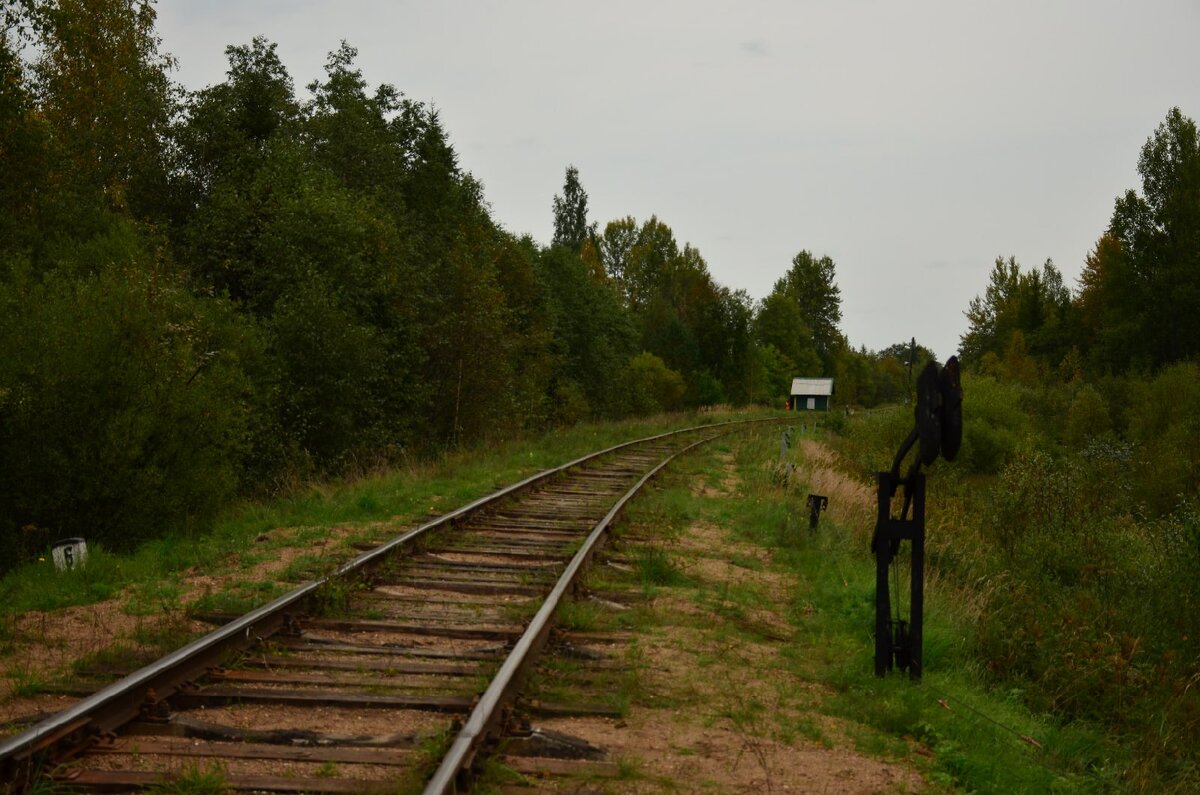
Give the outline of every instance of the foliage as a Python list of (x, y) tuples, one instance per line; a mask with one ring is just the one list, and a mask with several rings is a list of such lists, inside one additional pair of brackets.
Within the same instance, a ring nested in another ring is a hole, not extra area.
[[(971, 639), (979, 663), (996, 686), (1016, 693), (1032, 709), (1078, 725), (1101, 725), (1130, 751), (1130, 759), (1114, 772), (1132, 789), (1194, 788), (1200, 703), (1193, 691), (1199, 593), (1193, 573), (1200, 560), (1196, 454), (1200, 412), (1200, 372), (1194, 364), (1179, 364), (1151, 378), (1113, 378), (1091, 382), (1039, 378), (1031, 384), (1005, 377), (964, 376), (965, 443), (955, 464), (932, 467), (929, 476), (928, 562), (939, 588), (952, 588), (979, 618)], [(837, 443), (846, 459), (865, 475), (885, 466), (912, 424), (911, 412), (899, 409), (852, 420)]]
[(33, 22), (38, 34), (39, 55), (34, 67), (38, 111), (44, 116), (66, 158), (72, 178), (102, 193), (108, 205), (117, 210), (131, 209), (139, 215), (154, 216), (154, 200), (162, 197), (166, 179), (164, 158), (165, 130), (173, 111), (174, 92), (166, 75), (172, 60), (160, 54), (153, 27), (156, 15), (152, 3), (123, 0), (59, 0), (35, 5)]
[(232, 316), (227, 303), (197, 300), (175, 282), (138, 263), (133, 267), (112, 266), (85, 280), (54, 276), (39, 282), (18, 264), (0, 289), (0, 450), (7, 474), (0, 489), (0, 516), (12, 523), (4, 531), (5, 561), (28, 560), (56, 537), (80, 535), (114, 548), (126, 548), (162, 532), (163, 527), (202, 527), (236, 493), (249, 440), (253, 391), (244, 366), (258, 354), (252, 329)]
[(586, 239), (595, 236), (595, 226), (587, 223), (587, 194), (579, 182), (578, 170), (572, 165), (567, 167), (562, 197), (554, 196), (553, 206), (555, 231), (551, 245), (560, 245), (579, 253)]
[(764, 299), (757, 315), (755, 325), (756, 335), (760, 345), (773, 347), (776, 352), (785, 359), (783, 368), (795, 376), (820, 376), (823, 367), (815, 346), (811, 329), (806, 325), (799, 305), (781, 292), (774, 292)]
[(1195, 123), (1174, 107), (1143, 147), (1137, 165), (1143, 182), (1141, 195), (1129, 190), (1117, 200), (1108, 232), (1119, 242), (1118, 265), (1111, 274), (1115, 289), (1129, 292), (1126, 300), (1139, 302), (1133, 320), (1138, 333), (1133, 356), (1164, 364), (1200, 355), (1200, 319), (1194, 310), (1200, 303), (1200, 140)]
[(1039, 269), (1023, 270), (1013, 257), (997, 258), (983, 295), (972, 300), (966, 313), (970, 326), (962, 338), (963, 361), (972, 368), (987, 369), (989, 356), (1005, 357), (1018, 333), (1024, 336), (1024, 351), (1044, 372), (1058, 369), (1070, 358), (1068, 370), (1081, 373), (1084, 363), (1091, 376), (1156, 369), (1200, 355), (1200, 321), (1194, 308), (1200, 305), (1200, 143), (1195, 122), (1173, 107), (1143, 147), (1136, 167), (1142, 179), (1142, 192), (1130, 190), (1117, 199), (1109, 224), (1085, 262), (1077, 290), (1073, 292), (1065, 286), (1060, 273), (1049, 260)]
[(0, 504), (0, 529), (9, 548), (28, 558), (54, 537), (81, 532), (119, 547), (151, 535), (204, 529), (218, 504), (236, 495), (492, 437), (586, 420), (692, 406), (777, 400), (797, 368), (815, 367), (814, 346), (804, 325), (775, 332), (748, 295), (715, 284), (702, 255), (657, 218), (613, 220), (601, 235), (587, 217), (587, 196), (572, 165), (555, 203), (555, 237), (549, 248), (508, 234), (492, 218), (480, 185), (463, 167), (437, 112), (387, 84), (369, 85), (348, 42), (335, 48), (302, 102), (274, 43), (262, 37), (228, 47), (225, 80), (191, 93), (170, 82), (171, 59), (159, 51), (153, 3), (118, 0), (57, 0), (6, 5), (0, 64), (0, 297), (8, 308), (0, 369), (0, 446), (19, 452)]
[(625, 397), (624, 407), (632, 414), (650, 414), (680, 409), (686, 386), (680, 374), (668, 368), (662, 360), (653, 354), (644, 352), (631, 359), (622, 372), (620, 381)]
[(1066, 443), (1073, 447), (1080, 447), (1090, 439), (1111, 432), (1112, 424), (1106, 403), (1100, 393), (1090, 385), (1084, 385), (1076, 394), (1067, 412), (1064, 433)]
[(838, 325), (841, 319), (841, 299), (840, 290), (835, 281), (835, 266), (833, 260), (827, 256), (816, 258), (808, 250), (802, 250), (793, 258), (791, 267), (774, 286), (773, 294), (784, 296), (798, 307), (803, 322), (811, 328), (812, 342), (823, 366), (825, 375), (833, 375), (835, 353), (841, 339)]
[(1011, 257), (1006, 261), (1000, 257), (995, 261), (984, 296), (973, 298), (966, 313), (970, 326), (963, 336), (961, 352), (964, 363), (978, 364), (986, 354), (1004, 355), (1019, 338), (1022, 349), (1026, 346), (1035, 354), (1057, 363), (1066, 352), (1064, 330), (1070, 305), (1070, 295), (1063, 283), (1061, 274), (1049, 259), (1040, 270), (1022, 271), (1015, 258)]

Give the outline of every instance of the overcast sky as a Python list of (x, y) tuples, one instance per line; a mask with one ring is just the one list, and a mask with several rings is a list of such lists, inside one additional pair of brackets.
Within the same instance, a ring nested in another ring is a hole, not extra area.
[(262, 34), (275, 43), (299, 90), (323, 74), (324, 58), (344, 39), (359, 50), (359, 64), (369, 84), (391, 83), (410, 98), (435, 104), (466, 169), (482, 182), (496, 222), (548, 244), (553, 228), (551, 205), (569, 163), (578, 167), (593, 221), (656, 215), (703, 254), (716, 281), (762, 299), (802, 248), (834, 259), (842, 295), (843, 329), (853, 345), (879, 349), (914, 336), (944, 359), (957, 349), (968, 301), (983, 290), (994, 258), (1013, 255), (1027, 268), (1052, 258), (1073, 287), (1088, 251), (1106, 227), (1117, 195), (1139, 185), (1136, 164), (1141, 146), (1174, 105), (1193, 120), (1200, 116), (1200, 0), (956, 1), (813, 0), (806, 2), (569, 2), (539, 1), (445, 2), (253, 0), (158, 0), (162, 48), (179, 59), (175, 80), (194, 90), (224, 80), (224, 48)]

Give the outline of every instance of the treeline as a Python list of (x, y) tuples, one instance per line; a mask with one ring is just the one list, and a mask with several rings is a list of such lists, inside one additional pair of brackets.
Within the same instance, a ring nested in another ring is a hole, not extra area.
[(1028, 383), (1056, 373), (1064, 378), (1115, 376), (1127, 373), (1149, 374), (1171, 364), (1200, 358), (1200, 149), (1195, 122), (1174, 107), (1144, 145), (1137, 164), (1142, 181), (1141, 193), (1131, 189), (1117, 199), (1108, 227), (1087, 259), (1076, 290), (1068, 289), (1054, 263), (1048, 260), (1040, 269), (1023, 270), (1013, 257), (996, 261), (984, 294), (974, 299), (966, 312), (970, 327), (962, 339), (962, 358), (983, 372), (1008, 376)]
[(1123, 475), (1138, 482), (1127, 507), (1139, 517), (1154, 519), (1200, 507), (1200, 143), (1195, 122), (1174, 107), (1143, 146), (1136, 166), (1142, 179), (1141, 191), (1130, 190), (1116, 199), (1110, 223), (1087, 258), (1076, 288), (1070, 289), (1050, 260), (1039, 269), (1024, 270), (1013, 258), (997, 259), (984, 294), (972, 300), (966, 314), (970, 326), (962, 338), (961, 356), (969, 371), (1026, 389), (1023, 395), (1037, 395), (1037, 406), (1028, 406), (1028, 414), (1042, 423), (1038, 437), (1075, 451), (1104, 438), (1134, 444), (1137, 454)]
[(0, 462), (0, 571), (38, 554), (55, 538), (76, 535), (120, 548), (166, 532), (205, 528), (221, 505), (240, 494), (468, 442), (579, 421), (725, 403), (782, 405), (794, 375), (844, 375), (847, 399), (866, 403), (900, 393), (904, 383), (896, 362), (849, 348), (838, 330), (841, 303), (831, 260), (800, 252), (765, 303), (715, 283), (702, 256), (660, 220), (618, 219), (599, 229), (587, 216), (587, 196), (573, 167), (553, 205), (556, 236), (549, 247), (505, 231), (491, 216), (481, 186), (462, 165), (436, 110), (387, 85), (368, 86), (347, 44), (330, 53), (324, 72), (301, 99), (273, 44), (262, 38), (229, 49), (226, 81), (192, 93), (171, 82), (172, 59), (159, 49), (152, 3), (130, 0), (21, 0), (4, 4), (0, 59)]

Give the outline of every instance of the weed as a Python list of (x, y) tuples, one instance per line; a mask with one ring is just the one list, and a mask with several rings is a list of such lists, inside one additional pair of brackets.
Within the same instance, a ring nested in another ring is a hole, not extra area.
[(211, 763), (203, 769), (198, 764), (187, 768), (168, 779), (149, 787), (147, 791), (164, 795), (220, 795), (230, 790), (227, 784), (227, 772), (219, 763)]
[(474, 792), (488, 792), (500, 790), (513, 786), (522, 787), (531, 786), (533, 782), (527, 777), (496, 759), (489, 757), (483, 761), (482, 768), (478, 776), (472, 783)]
[(140, 650), (127, 644), (118, 642), (98, 651), (87, 654), (75, 660), (71, 667), (73, 672), (78, 675), (99, 673), (113, 675), (124, 675), (155, 660), (157, 656), (153, 651)]
[(182, 620), (170, 620), (160, 623), (139, 624), (132, 634), (133, 640), (139, 644), (164, 653), (180, 648), (193, 638), (193, 634), (187, 622)]
[(123, 610), (127, 615), (136, 616), (156, 615), (173, 612), (181, 608), (180, 600), (183, 590), (179, 583), (171, 579), (163, 581), (156, 581), (144, 583), (134, 589), (132, 594), (124, 605)]
[(736, 553), (730, 556), (729, 561), (732, 565), (752, 571), (761, 571), (765, 568), (763, 562), (758, 558), (738, 553)]
[(349, 609), (353, 595), (366, 587), (363, 581), (357, 578), (338, 577), (327, 579), (308, 600), (308, 609), (314, 615), (337, 615), (346, 613)]
[(688, 584), (688, 579), (661, 546), (646, 546), (638, 550), (636, 558), (636, 570), (644, 591), (652, 592), (655, 587), (670, 587)]
[(271, 601), (289, 590), (284, 584), (270, 581), (234, 583), (228, 590), (217, 592), (210, 592), (193, 601), (189, 606), (189, 614), (205, 613), (225, 613), (238, 615)]
[(331, 573), (337, 565), (330, 557), (323, 554), (318, 555), (302, 555), (292, 560), (279, 575), (281, 579), (291, 582), (306, 582), (319, 579)]
[(40, 671), (36, 671), (29, 668), (20, 667), (8, 670), (8, 676), (13, 694), (20, 697), (27, 697), (37, 695), (45, 691), (49, 683)]
[(575, 600), (567, 600), (560, 605), (556, 618), (558, 625), (564, 629), (584, 632), (599, 631), (608, 623), (607, 612), (594, 603)]
[(412, 764), (405, 768), (403, 778), (396, 782), (393, 791), (400, 795), (413, 795), (424, 792), (426, 781), (432, 776), (443, 757), (448, 752), (452, 737), (449, 731), (443, 731), (423, 737), (412, 753)]
[(618, 768), (618, 777), (620, 780), (629, 781), (644, 779), (645, 775), (642, 771), (642, 761), (627, 757), (621, 757), (616, 760)]

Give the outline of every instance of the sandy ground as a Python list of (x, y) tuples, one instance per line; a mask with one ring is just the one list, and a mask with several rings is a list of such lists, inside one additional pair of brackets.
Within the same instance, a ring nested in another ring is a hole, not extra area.
[[(119, 648), (120, 657), (129, 663), (147, 663), (162, 655), (162, 649), (142, 641), (166, 636), (180, 640), (205, 634), (214, 627), (187, 619), (186, 607), (201, 597), (226, 590), (240, 583), (255, 583), (273, 579), (299, 556), (331, 554), (353, 530), (345, 527), (334, 527), (320, 540), (270, 549), (268, 559), (253, 566), (215, 575), (193, 568), (181, 579), (178, 598), (162, 605), (160, 610), (149, 615), (133, 614), (130, 592), (113, 599), (49, 612), (33, 611), (23, 614), (13, 623), (0, 665), (0, 738), (18, 733), (32, 720), (66, 708), (77, 700), (68, 696), (23, 695), (41, 683), (77, 680), (72, 667), (77, 662)], [(255, 543), (283, 542), (299, 534), (296, 528), (278, 528), (259, 536)]]
[[(821, 686), (800, 680), (777, 665), (778, 641), (790, 638), (795, 628), (780, 618), (788, 599), (789, 583), (785, 575), (770, 571), (769, 550), (739, 542), (722, 527), (697, 521), (669, 549), (691, 578), (703, 583), (699, 602), (690, 589), (664, 589), (652, 604), (661, 621), (638, 640), (640, 696), (623, 719), (580, 718), (539, 721), (538, 726), (573, 735), (603, 749), (630, 774), (617, 779), (588, 781), (561, 778), (529, 779), (527, 787), (513, 787), (511, 791), (625, 793), (906, 793), (926, 790), (922, 777), (907, 762), (882, 760), (856, 752), (852, 738), (859, 727), (821, 714), (815, 708), (825, 694)], [(873, 510), (873, 494), (831, 470), (832, 454), (807, 440), (805, 473), (821, 472), (820, 486), (837, 495), (842, 514), (855, 517)], [(718, 483), (698, 483), (693, 493), (713, 498), (733, 493), (739, 487), (731, 456)], [(757, 594), (757, 607), (723, 602), (720, 595), (732, 589)], [(713, 611), (735, 618), (736, 631), (714, 631)]]

